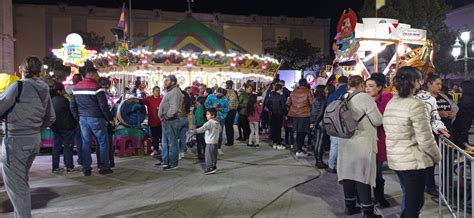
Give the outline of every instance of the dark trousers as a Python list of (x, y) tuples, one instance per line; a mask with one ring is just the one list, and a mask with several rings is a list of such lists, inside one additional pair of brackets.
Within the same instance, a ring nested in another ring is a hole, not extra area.
[(297, 132), (297, 139), (296, 137), (297, 145), (297, 152), (301, 152), (303, 151), (304, 141), (307, 134), (308, 133), (302, 132)]
[(285, 127), (285, 143), (287, 146), (292, 145), (294, 145), (294, 132), (292, 127)]
[(325, 132), (324, 128), (320, 127), (317, 127), (316, 131), (310, 131), (315, 133), (314, 138), (313, 144), (314, 142), (314, 151), (316, 162), (321, 162), (323, 161), (324, 149), (324, 138)]
[(249, 122), (248, 117), (247, 115), (239, 115), (239, 123), (240, 123), (243, 130), (243, 140), (248, 140), (250, 135), (250, 126)]
[(205, 133), (201, 133), (203, 134), (196, 134), (197, 146), (197, 151), (198, 155), (204, 155), (205, 153), (206, 144), (205, 141)]
[(419, 170), (395, 171), (400, 180), (400, 184), (403, 190), (405, 202), (405, 207), (402, 211), (401, 218), (415, 218), (419, 217), (420, 210), (421, 210), (424, 204), (424, 194), (426, 179), (426, 173), (427, 169), (422, 169)]
[(74, 142), (76, 146), (77, 155), (78, 157), (77, 161), (78, 165), (82, 165), (82, 141), (81, 130), (79, 126), (75, 131), (75, 137)]
[(281, 144), (281, 133), (283, 121), (283, 115), (279, 114), (272, 113), (271, 118), (271, 126), (273, 143), (279, 145)]
[[(107, 126), (107, 127), (109, 146), (108, 151), (109, 163), (110, 167), (115, 167), (114, 155), (114, 151), (113, 136), (114, 132), (113, 131), (113, 127), (110, 125)], [(97, 149), (96, 151), (98, 168), (99, 168), (100, 158), (100, 149)]]
[(57, 169), (59, 168), (60, 158), (60, 154), (63, 153), (63, 157), (65, 166), (69, 169), (73, 169), (74, 168), (73, 157), (73, 147), (75, 135), (76, 134), (75, 129), (71, 130), (65, 130), (53, 131), (54, 137), (54, 146), (52, 152), (52, 167), (53, 169)]
[(161, 143), (162, 133), (162, 129), (161, 124), (160, 126), (154, 127), (150, 127), (152, 138), (152, 143), (154, 152), (155, 151), (159, 151), (159, 143)]
[(373, 205), (371, 194), (371, 189), (370, 185), (351, 180), (343, 180), (342, 182), (345, 200), (348, 201), (355, 201), (358, 199), (362, 206), (365, 207), (369, 207)]
[(435, 166), (434, 166), (426, 169), (426, 190), (437, 190), (435, 179)]
[(237, 111), (235, 110), (230, 110), (227, 115), (225, 119), (225, 129), (227, 141), (227, 145), (233, 145), (234, 143), (234, 122)]

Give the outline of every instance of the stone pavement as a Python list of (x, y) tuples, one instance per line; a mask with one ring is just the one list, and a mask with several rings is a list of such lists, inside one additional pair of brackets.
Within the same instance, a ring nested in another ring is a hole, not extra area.
[[(30, 183), (32, 191), (33, 217), (216, 217), (345, 217), (342, 190), (341, 186), (337, 183), (337, 176), (311, 167), (313, 158), (297, 159), (287, 150), (278, 151), (264, 145), (259, 148), (248, 148), (240, 143), (232, 147), (224, 147), (225, 154), (219, 157), (217, 175), (203, 175), (201, 166), (191, 153), (181, 161), (177, 170), (165, 172), (154, 166), (156, 159), (140, 156), (116, 159), (117, 167), (114, 174), (103, 176), (94, 171), (92, 177), (85, 177), (79, 172), (68, 174), (51, 174), (51, 157), (47, 153), (37, 157), (30, 173)], [(397, 217), (401, 193), (395, 174), (391, 171), (385, 171), (387, 182), (386, 190), (394, 207), (380, 211), (387, 217)], [(12, 207), (2, 183), (0, 183), (0, 217), (12, 217)], [(422, 213), (423, 217), (437, 217), (438, 207), (427, 195), (425, 206)]]

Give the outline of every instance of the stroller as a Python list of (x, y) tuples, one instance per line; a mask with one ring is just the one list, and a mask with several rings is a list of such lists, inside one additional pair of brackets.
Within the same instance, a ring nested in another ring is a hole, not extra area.
[(196, 134), (195, 134), (190, 131), (189, 130), (186, 134), (186, 145), (187, 149), (191, 151), (193, 154), (197, 155), (197, 138)]

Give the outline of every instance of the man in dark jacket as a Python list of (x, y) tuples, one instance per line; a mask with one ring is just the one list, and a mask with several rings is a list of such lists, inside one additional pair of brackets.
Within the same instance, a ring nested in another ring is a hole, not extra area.
[(63, 154), (64, 162), (66, 166), (66, 170), (68, 173), (71, 172), (74, 167), (73, 158), (73, 147), (75, 135), (76, 134), (77, 122), (72, 115), (70, 109), (70, 104), (68, 100), (64, 97), (65, 92), (65, 88), (63, 84), (59, 82), (55, 82), (52, 87), (51, 90), (52, 101), (56, 116), (56, 120), (50, 127), (53, 132), (54, 136), (54, 144), (52, 154), (52, 171), (57, 172), (61, 171), (59, 167), (60, 158), (61, 150), (63, 150)]
[(271, 115), (271, 120), (270, 118), (272, 132), (271, 137), (273, 140), (273, 149), (283, 150), (287, 148), (281, 145), (281, 132), (283, 120), (287, 113), (287, 107), (286, 102), (287, 100), (284, 95), (282, 84), (279, 83), (275, 85), (275, 90), (269, 95), (266, 107), (268, 108)]
[(70, 107), (73, 115), (76, 120), (79, 120), (82, 136), (83, 144), (82, 146), (83, 172), (85, 176), (91, 176), (91, 140), (93, 135), (95, 136), (100, 149), (99, 172), (101, 174), (109, 174), (114, 172), (110, 169), (109, 160), (109, 155), (110, 143), (108, 139), (108, 131), (107, 126), (109, 122), (113, 122), (113, 118), (108, 105), (105, 91), (98, 82), (100, 78), (96, 69), (92, 68), (88, 68), (86, 71), (86, 78), (75, 86)]

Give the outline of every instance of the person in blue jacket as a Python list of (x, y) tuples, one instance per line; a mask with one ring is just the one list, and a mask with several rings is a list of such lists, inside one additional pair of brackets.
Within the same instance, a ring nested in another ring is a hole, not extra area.
[(219, 120), (221, 127), (218, 143), (218, 152), (221, 156), (223, 153), (221, 147), (223, 139), (223, 127), (225, 123), (225, 119), (229, 110), (229, 103), (227, 97), (225, 97), (225, 94), (226, 90), (222, 88), (218, 88), (215, 92), (215, 93), (208, 96), (206, 100), (204, 105), (206, 109), (215, 108), (217, 111), (217, 119)]

